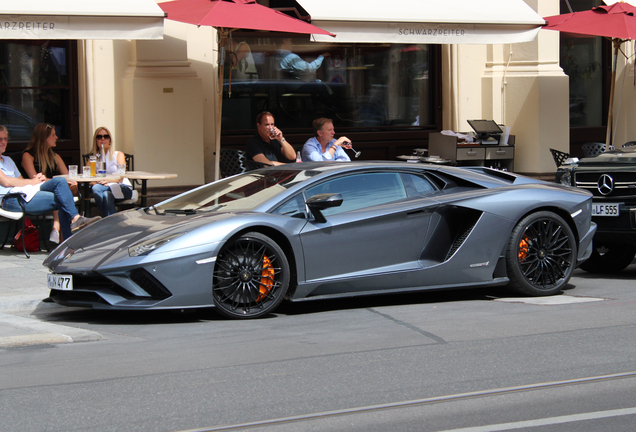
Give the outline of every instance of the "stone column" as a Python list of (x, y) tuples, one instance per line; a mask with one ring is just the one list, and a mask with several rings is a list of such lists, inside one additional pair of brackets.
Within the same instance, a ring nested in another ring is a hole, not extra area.
[[(511, 134), (516, 135), (515, 162), (514, 171), (535, 175), (548, 175), (557, 169), (548, 148), (569, 152), (569, 79), (559, 65), (559, 33), (554, 31), (541, 30), (535, 40), (531, 42), (488, 46), (486, 68), (482, 77), (482, 110), (483, 118), (490, 118), (511, 127)], [(541, 17), (559, 14), (559, 0), (525, 0)]]
[(116, 145), (135, 155), (135, 170), (178, 173), (178, 179), (158, 181), (155, 186), (199, 185), (204, 183), (203, 102), (202, 80), (198, 77), (187, 58), (186, 41), (165, 35), (163, 41), (135, 41), (130, 60), (123, 79), (124, 146)]

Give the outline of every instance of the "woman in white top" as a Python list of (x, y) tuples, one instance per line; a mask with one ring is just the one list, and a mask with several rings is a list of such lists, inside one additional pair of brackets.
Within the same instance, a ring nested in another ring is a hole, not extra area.
[[(115, 201), (131, 199), (132, 195), (132, 186), (127, 178), (123, 178), (118, 185), (122, 194), (119, 198), (115, 198), (108, 182), (102, 181), (93, 184), (92, 189), (96, 205), (99, 209), (103, 217), (116, 213)], [(95, 130), (93, 141), (93, 152), (99, 159), (102, 146), (106, 157), (106, 174), (114, 174), (117, 170), (117, 165), (125, 165), (125, 156), (123, 152), (116, 151), (114, 145), (111, 132), (105, 127), (100, 127)]]

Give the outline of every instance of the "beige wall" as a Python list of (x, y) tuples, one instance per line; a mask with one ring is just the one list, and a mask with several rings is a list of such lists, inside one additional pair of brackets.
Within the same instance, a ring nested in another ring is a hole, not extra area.
[[(483, 46), (477, 45), (444, 46), (443, 83), (444, 127), (459, 131), (470, 130), (466, 120), (474, 118), (486, 118), (511, 127), (511, 134), (516, 135), (515, 161), (515, 171), (532, 174), (552, 173), (556, 169), (548, 148), (553, 148), (563, 151), (569, 151), (568, 78), (559, 66), (559, 41), (557, 32), (543, 30), (534, 41), (525, 43)], [(558, 0), (525, 0), (528, 4), (542, 16), (558, 14)]]
[(201, 159), (204, 163), (203, 174), (205, 183), (214, 181), (214, 166), (216, 99), (217, 55), (216, 29), (205, 26), (198, 27), (169, 20), (164, 20), (164, 34), (186, 42), (186, 50), (178, 54), (185, 55), (190, 63), (190, 67), (200, 81), (201, 86), (199, 95), (202, 99), (202, 142), (200, 143), (202, 152)]
[(615, 133), (613, 141), (616, 148), (628, 141), (636, 141), (636, 78), (634, 74), (634, 41), (629, 41), (622, 44), (621, 50), (625, 55), (619, 52), (617, 60), (617, 71), (615, 85), (614, 108), (614, 117)]
[(82, 154), (89, 151), (95, 127), (106, 126), (113, 132), (116, 149), (135, 154), (135, 169), (157, 172), (171, 172), (179, 174), (175, 179), (148, 182), (150, 187), (159, 186), (199, 185), (204, 183), (203, 112), (203, 99), (202, 80), (198, 78), (186, 56), (186, 42), (166, 34), (163, 41), (88, 41), (80, 43), (80, 107), (81, 141)]

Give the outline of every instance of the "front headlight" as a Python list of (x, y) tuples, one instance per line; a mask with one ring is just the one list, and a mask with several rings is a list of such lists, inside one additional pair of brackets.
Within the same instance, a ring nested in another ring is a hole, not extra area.
[(62, 262), (63, 261), (74, 254), (75, 253), (75, 249), (73, 249), (65, 245), (55, 257), (53, 261), (58, 261)]
[(560, 177), (559, 182), (560, 184), (570, 186), (572, 185), (572, 177), (570, 172), (568, 171), (563, 171)]
[(139, 242), (133, 245), (128, 248), (128, 252), (130, 257), (135, 257), (149, 254), (151, 252), (168, 243), (178, 237), (186, 233), (187, 232), (178, 232), (149, 239)]

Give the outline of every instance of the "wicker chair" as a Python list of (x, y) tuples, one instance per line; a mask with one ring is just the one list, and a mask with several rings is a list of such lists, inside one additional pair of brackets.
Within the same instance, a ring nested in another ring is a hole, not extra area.
[(557, 168), (561, 166), (569, 157), (569, 153), (562, 152), (551, 148), (549, 149), (551, 153)]
[[(582, 145), (581, 147), (585, 157), (593, 157), (598, 155), (606, 151), (606, 144), (597, 142), (589, 142)], [(612, 145), (609, 145), (609, 150), (613, 150), (616, 148)]]
[(220, 164), (221, 178), (227, 177), (260, 168), (265, 167), (270, 165), (258, 162), (248, 159), (244, 151), (236, 149), (221, 149), (220, 154)]

